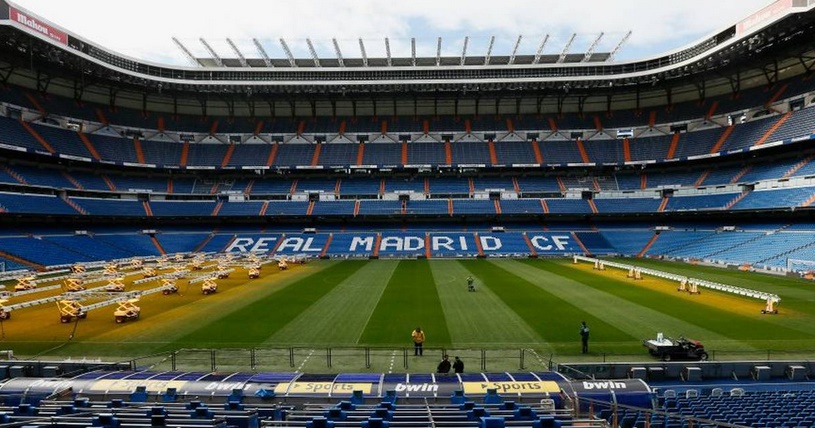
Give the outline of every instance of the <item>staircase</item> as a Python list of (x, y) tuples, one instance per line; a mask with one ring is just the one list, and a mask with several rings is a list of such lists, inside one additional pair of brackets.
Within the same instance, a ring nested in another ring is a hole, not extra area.
[(96, 160), (101, 160), (100, 156), (92, 143), (85, 133), (81, 132), (76, 132), (81, 141), (92, 157)]
[(0, 168), (10, 176), (16, 180), (21, 184), (27, 185), (29, 184), (22, 176), (12, 169), (5, 165), (0, 165)]
[(647, 252), (653, 245), (656, 241), (659, 235), (655, 232), (654, 234), (649, 240), (639, 253), (638, 253), (636, 257), (640, 258), (644, 257)]
[(736, 174), (729, 182), (730, 184), (734, 184), (738, 183), (739, 180), (752, 169), (752, 166), (746, 166)]
[(74, 210), (83, 215), (87, 215), (88, 213), (85, 209), (80, 206), (75, 202), (70, 199), (66, 196), (62, 195), (64, 196), (60, 196), (60, 199), (64, 201), (67, 205), (71, 206)]
[(700, 187), (703, 183), (706, 178), (707, 178), (711, 171), (709, 170), (705, 170), (696, 181), (693, 186), (697, 188)]
[(762, 233), (755, 237), (744, 242), (739, 243), (730, 247), (707, 254), (701, 258), (708, 259), (712, 257), (734, 249), (754, 242), (768, 235)]
[(224, 201), (223, 200), (219, 200), (213, 210), (211, 214), (211, 216), (216, 217), (221, 209), (224, 203)]
[(781, 177), (785, 179), (790, 177), (807, 164), (814, 158), (815, 158), (815, 155), (810, 155), (799, 162), (792, 167)]
[(42, 147), (47, 151), (52, 154), (56, 153), (55, 149), (37, 132), (33, 128), (29, 123), (22, 120), (20, 122), (23, 127), (35, 140), (39, 142)]
[(658, 208), (658, 212), (663, 213), (667, 205), (669, 198), (667, 197), (663, 197), (661, 202)]
[(726, 204), (723, 208), (725, 211), (730, 209), (731, 208), (745, 197), (751, 192), (749, 191), (744, 191), (739, 195)]
[(61, 171), (61, 175), (73, 185), (76, 189), (80, 190), (84, 190), (84, 188), (75, 178), (71, 176), (65, 171)]
[(783, 258), (787, 255), (791, 253), (802, 249), (811, 247), (815, 246), (815, 240), (813, 242), (799, 246), (795, 248), (790, 249), (782, 253), (774, 255), (758, 261), (753, 264), (760, 264), (765, 263), (773, 259)]
[(28, 260), (0, 250), (0, 257), (4, 258), (16, 263), (27, 266), (31, 267), (39, 271), (45, 270), (44, 266)]
[(803, 208), (806, 207), (807, 207), (815, 203), (815, 194), (813, 194), (803, 203), (799, 206)]

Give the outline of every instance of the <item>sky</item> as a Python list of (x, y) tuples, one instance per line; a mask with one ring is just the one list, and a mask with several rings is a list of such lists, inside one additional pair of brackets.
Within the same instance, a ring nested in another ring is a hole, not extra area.
[(496, 36), (491, 56), (510, 55), (520, 34), (519, 54), (534, 55), (546, 34), (550, 36), (543, 54), (559, 54), (573, 33), (578, 33), (568, 52), (585, 52), (596, 38), (602, 33), (596, 52), (610, 52), (630, 30), (631, 36), (614, 59), (620, 61), (644, 58), (688, 45), (742, 19), (768, 4), (771, 0), (514, 0), (495, 1), (475, 0), (412, 0), (408, 1), (356, 0), (237, 0), (221, 1), (141, 0), (137, 1), (93, 0), (15, 0), (16, 4), (98, 45), (135, 58), (173, 65), (192, 65), (171, 39), (176, 36), (195, 56), (209, 57), (198, 38), (204, 37), (221, 57), (235, 57), (225, 38), (231, 38), (246, 57), (260, 58), (251, 39), (257, 38), (272, 58), (286, 58), (279, 39), (284, 38), (296, 58), (311, 58), (305, 39), (311, 39), (320, 58), (335, 58), (333, 38), (337, 39), (344, 58), (361, 58), (358, 39), (363, 38), (368, 57), (385, 57), (385, 37), (389, 37), (392, 57), (410, 57), (410, 38), (416, 38), (417, 56), (436, 57), (437, 37), (442, 37), (442, 56), (461, 57), (465, 36), (469, 37), (467, 55), (483, 56), (487, 53), (491, 36)]

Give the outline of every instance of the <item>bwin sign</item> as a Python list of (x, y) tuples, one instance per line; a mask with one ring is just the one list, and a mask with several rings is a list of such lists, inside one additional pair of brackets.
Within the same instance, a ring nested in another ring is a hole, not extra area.
[(423, 383), (419, 384), (408, 384), (398, 383), (394, 388), (396, 392), (438, 392), (438, 385), (434, 384)]
[(583, 381), (583, 386), (585, 390), (599, 390), (622, 389), (627, 389), (626, 383), (622, 382), (605, 381), (601, 382), (595, 382)]

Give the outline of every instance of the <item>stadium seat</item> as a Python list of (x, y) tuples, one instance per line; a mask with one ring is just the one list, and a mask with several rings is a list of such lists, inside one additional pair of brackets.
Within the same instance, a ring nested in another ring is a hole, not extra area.
[(464, 403), (468, 401), (467, 397), (464, 395), (464, 391), (462, 390), (454, 390), (452, 395), (451, 396), (451, 404), (463, 405)]
[(486, 394), (483, 399), (483, 404), (502, 404), (504, 400), (497, 392), (497, 390), (493, 388), (488, 388)]

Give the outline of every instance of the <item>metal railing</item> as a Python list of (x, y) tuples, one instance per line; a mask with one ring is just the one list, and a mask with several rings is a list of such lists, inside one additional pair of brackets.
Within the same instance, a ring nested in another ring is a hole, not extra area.
[[(660, 362), (643, 353), (552, 354), (529, 348), (424, 348), (424, 356), (415, 356), (413, 347), (279, 347), (257, 348), (187, 349), (125, 359), (134, 369), (157, 370), (222, 372), (227, 371), (263, 371), (329, 373), (352, 372), (374, 372), (378, 373), (409, 372), (433, 373), (445, 354), (452, 360), (456, 355), (465, 363), (465, 372), (498, 372), (559, 370), (566, 366), (562, 362), (576, 363)], [(743, 351), (709, 350), (709, 362), (746, 361), (766, 361), (808, 359), (815, 354), (815, 350), (761, 350)], [(565, 374), (576, 379), (590, 379), (591, 374), (572, 372)]]

